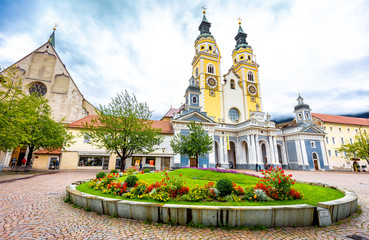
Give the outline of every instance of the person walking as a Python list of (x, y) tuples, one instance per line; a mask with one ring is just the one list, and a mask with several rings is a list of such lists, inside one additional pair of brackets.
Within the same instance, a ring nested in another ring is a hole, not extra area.
[(23, 159), (21, 163), (22, 166), (25, 166), (27, 161), (26, 158), (23, 158)]
[(257, 162), (256, 164), (256, 170), (255, 168), (256, 172), (259, 172), (259, 166)]
[(17, 159), (14, 157), (11, 162), (11, 169), (14, 169), (15, 168)]
[(57, 169), (58, 171), (59, 167), (59, 160), (56, 160), (55, 163), (55, 169)]

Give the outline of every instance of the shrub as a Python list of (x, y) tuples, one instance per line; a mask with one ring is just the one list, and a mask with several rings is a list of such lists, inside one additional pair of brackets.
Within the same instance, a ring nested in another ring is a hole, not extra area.
[(220, 196), (226, 196), (232, 193), (234, 189), (232, 183), (229, 179), (219, 179), (216, 184), (216, 188), (219, 190), (220, 194)]
[(100, 172), (96, 174), (96, 179), (103, 178), (107, 175), (106, 174), (105, 172)]
[(133, 175), (128, 176), (125, 180), (125, 183), (126, 181), (128, 187), (134, 187), (136, 183), (138, 180), (137, 176)]
[(133, 166), (128, 169), (124, 171), (129, 175), (131, 175), (137, 173), (138, 171), (137, 167)]
[(297, 180), (291, 179), (292, 175), (286, 175), (282, 169), (279, 166), (277, 169), (271, 168), (261, 173), (266, 177), (260, 180), (256, 185), (254, 189), (260, 189), (264, 191), (268, 197), (274, 200), (289, 200), (298, 199), (303, 198), (302, 193), (292, 188), (296, 181)]
[(150, 173), (150, 169), (146, 168), (143, 170), (145, 173)]
[(119, 171), (116, 169), (114, 169), (109, 172), (111, 173), (118, 173), (119, 175)]

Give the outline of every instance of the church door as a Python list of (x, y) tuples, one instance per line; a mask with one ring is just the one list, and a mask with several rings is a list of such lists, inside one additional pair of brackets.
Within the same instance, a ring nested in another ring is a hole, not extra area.
[(312, 158), (313, 156), (313, 161), (315, 170), (319, 170), (319, 166), (318, 161), (319, 160), (317, 154), (315, 153), (313, 153)]

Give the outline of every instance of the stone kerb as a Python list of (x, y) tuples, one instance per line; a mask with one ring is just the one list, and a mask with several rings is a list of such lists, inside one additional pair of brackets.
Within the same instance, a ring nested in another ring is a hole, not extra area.
[[(66, 187), (67, 197), (71, 202), (85, 209), (89, 209), (94, 212), (114, 216), (138, 220), (162, 223), (166, 223), (170, 222), (174, 224), (185, 225), (189, 223), (201, 224), (205, 226), (219, 226), (223, 225), (252, 227), (259, 224), (268, 227), (290, 227), (295, 226), (302, 227), (317, 224), (321, 226), (331, 225), (332, 223), (346, 218), (355, 212), (357, 205), (357, 195), (351, 191), (337, 189), (345, 193), (343, 198), (331, 201), (318, 203), (317, 207), (305, 204), (293, 205), (269, 206), (215, 206), (185, 205), (150, 203), (100, 197), (84, 193), (76, 190), (76, 186), (89, 180), (84, 181), (79, 181)], [(324, 184), (308, 183), (308, 184), (338, 189)]]

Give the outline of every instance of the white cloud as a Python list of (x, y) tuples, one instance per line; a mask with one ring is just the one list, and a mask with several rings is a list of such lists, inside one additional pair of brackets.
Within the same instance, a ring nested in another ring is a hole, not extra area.
[[(208, 5), (207, 18), (212, 24), (211, 31), (216, 39), (222, 55), (222, 74), (226, 73), (231, 65), (231, 56), (235, 43), (234, 37), (238, 30), (237, 17), (243, 18), (242, 26), (248, 35), (247, 41), (253, 48), (260, 67), (261, 92), (263, 99), (263, 110), (275, 116), (291, 115), (299, 91), (315, 112), (336, 114), (365, 111), (369, 109), (368, 83), (369, 71), (365, 64), (369, 64), (369, 50), (367, 46), (369, 38), (367, 11), (369, 5), (364, 1), (345, 1), (341, 0), (319, 1), (247, 1), (243, 4), (238, 1), (211, 1)], [(193, 45), (198, 33), (197, 29), (202, 17), (200, 6), (200, 2), (192, 5), (179, 1), (166, 2), (165, 5), (155, 1), (137, 1), (136, 5), (117, 4), (114, 10), (91, 4), (83, 9), (84, 2), (77, 6), (75, 2), (71, 1), (66, 3), (47, 5), (26, 33), (8, 32), (0, 34), (0, 64), (6, 63), (10, 64), (29, 53), (45, 41), (37, 42), (43, 33), (40, 29), (50, 28), (55, 21), (60, 25), (56, 33), (56, 49), (84, 96), (95, 105), (106, 104), (117, 93), (126, 89), (136, 94), (139, 100), (147, 102), (157, 116), (164, 115), (172, 103), (175, 108), (183, 101), (183, 95), (191, 75), (191, 63), (194, 53)], [(354, 94), (362, 90), (364, 94)], [(4, 25), (8, 20), (1, 19)], [(125, 14), (114, 14), (120, 11)], [(47, 40), (47, 35), (41, 38)]]

